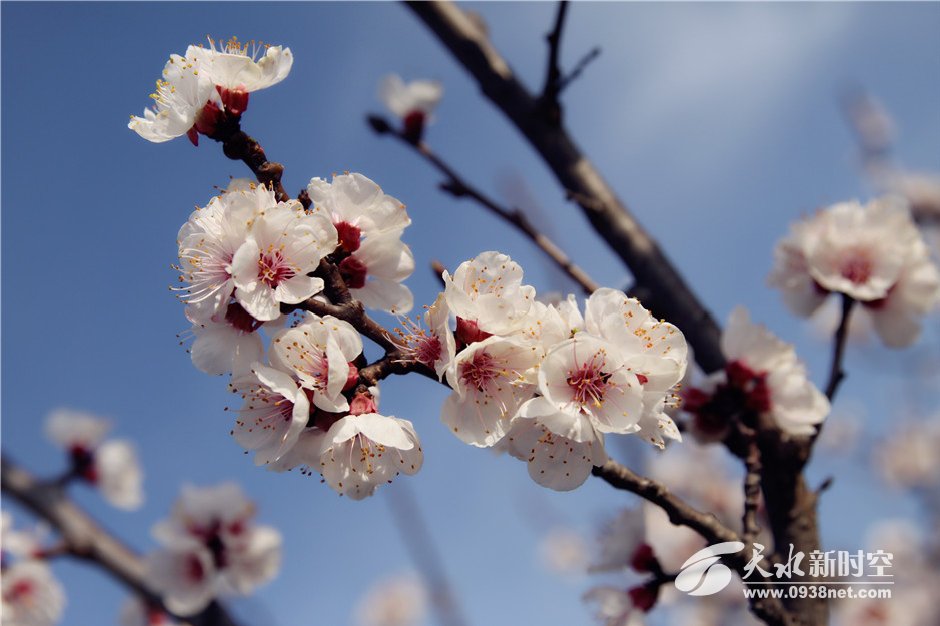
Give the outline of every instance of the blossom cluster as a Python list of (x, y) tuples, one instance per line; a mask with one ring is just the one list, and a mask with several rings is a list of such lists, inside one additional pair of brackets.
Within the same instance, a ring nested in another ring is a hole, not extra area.
[(693, 415), (692, 432), (702, 441), (720, 441), (727, 435), (733, 419), (753, 420), (755, 416), (768, 415), (782, 431), (790, 435), (811, 435), (830, 412), (830, 402), (809, 379), (804, 365), (798, 358), (793, 346), (780, 340), (764, 327), (751, 322), (748, 312), (741, 306), (732, 312), (721, 338), (721, 349), (728, 363), (724, 369), (713, 374), (695, 387), (687, 387), (683, 392), (683, 410)]
[(906, 202), (898, 196), (886, 196), (862, 205), (857, 202), (845, 202), (833, 205), (792, 226), (790, 234), (778, 243), (775, 250), (775, 265), (769, 279), (771, 284), (782, 291), (785, 303), (797, 316), (808, 317), (818, 309), (830, 293), (840, 293), (860, 303), (871, 317), (876, 331), (884, 343), (892, 348), (911, 345), (919, 336), (922, 317), (935, 308), (940, 300), (940, 271), (930, 257), (929, 249), (913, 220)]
[(33, 531), (14, 531), (12, 517), (4, 510), (0, 530), (0, 551), (2, 590), (0, 594), (0, 614), (3, 626), (51, 626), (59, 620), (65, 607), (66, 598), (62, 588), (43, 557), (42, 531), (38, 528)]
[(226, 483), (213, 487), (200, 488), (191, 486), (184, 486), (170, 518), (157, 523), (153, 528), (153, 536), (163, 547), (147, 557), (148, 580), (156, 593), (161, 595), (167, 609), (178, 615), (192, 615), (203, 609), (219, 594), (235, 594), (244, 595), (273, 578), (281, 565), (281, 536), (274, 528), (254, 524), (255, 508), (235, 483)]
[[(679, 432), (664, 410), (676, 400), (672, 389), (683, 377), (687, 363), (687, 347), (682, 333), (672, 325), (655, 319), (638, 301), (614, 289), (599, 289), (587, 299), (583, 315), (573, 296), (554, 305), (537, 301), (535, 288), (524, 284), (522, 267), (499, 252), (485, 252), (442, 277), (446, 288), (424, 315), (429, 330), (405, 335), (412, 357), (445, 377), (453, 392), (442, 407), (441, 418), (455, 436), (467, 444), (484, 448), (499, 448), (528, 463), (530, 476), (539, 484), (558, 490), (572, 490), (584, 482), (592, 468), (607, 461), (603, 435), (637, 433), (661, 448), (665, 438), (680, 439)], [(454, 318), (454, 331), (448, 324)]]
[[(210, 374), (232, 373), (232, 389), (244, 399), (232, 433), (239, 444), (255, 453), (255, 463), (278, 471), (303, 466), (320, 472), (337, 491), (358, 499), (372, 494), (376, 486), (391, 479), (399, 471), (415, 473), (423, 461), (420, 446), (410, 422), (377, 414), (378, 391), (359, 388), (356, 362), (363, 358), (360, 334), (344, 320), (309, 313), (287, 328), (282, 306), (297, 305), (322, 292), (325, 280), (314, 274), (325, 257), (336, 267), (351, 295), (368, 307), (401, 314), (411, 309), (414, 297), (402, 281), (412, 273), (415, 260), (400, 235), (411, 222), (402, 203), (361, 174), (342, 174), (329, 181), (314, 177), (306, 189), (312, 205), (307, 210), (298, 202), (277, 202), (270, 188), (237, 178), (204, 208), (195, 210), (179, 232), (180, 288), (194, 339), (191, 351), (194, 365)], [(268, 359), (259, 331), (262, 327), (271, 338)], [(393, 449), (398, 465), (388, 465)]]
[(161, 79), (156, 82), (156, 91), (150, 96), (154, 101), (153, 108), (145, 109), (143, 117), (131, 116), (128, 127), (149, 141), (159, 143), (185, 135), (197, 146), (199, 134), (213, 136), (228, 119), (236, 121), (247, 108), (250, 93), (272, 86), (285, 78), (291, 69), (293, 58), (289, 48), (266, 45), (252, 41), (243, 44), (234, 37), (223, 43), (209, 39), (209, 48), (191, 44), (183, 55), (172, 54), (164, 67)]

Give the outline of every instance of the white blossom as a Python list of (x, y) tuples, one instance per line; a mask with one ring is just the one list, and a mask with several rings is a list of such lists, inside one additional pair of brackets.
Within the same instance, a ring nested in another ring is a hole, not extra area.
[(250, 227), (256, 217), (277, 204), (274, 193), (270, 188), (242, 179), (234, 179), (223, 193), (212, 198), (205, 208), (197, 208), (180, 229), (178, 236), (180, 280), (184, 293), (180, 298), (188, 304), (187, 316), (195, 323), (207, 322), (214, 317), (221, 322), (235, 289), (232, 273), (232, 264), (235, 253), (247, 240)]
[(928, 248), (912, 219), (906, 202), (898, 196), (885, 196), (863, 206), (856, 201), (836, 204), (793, 226), (790, 235), (779, 243), (775, 251), (775, 266), (770, 276), (770, 283), (782, 290), (785, 302), (797, 315), (808, 316), (817, 310), (829, 292), (841, 293), (859, 302), (872, 317), (875, 329), (885, 344), (891, 347), (903, 347), (915, 342), (920, 332), (921, 318), (935, 308), (940, 298), (940, 271), (930, 259)]
[(392, 114), (403, 119), (412, 114), (419, 113), (427, 118), (431, 115), (443, 96), (443, 87), (439, 82), (427, 80), (417, 80), (405, 83), (398, 74), (389, 74), (382, 79), (379, 86), (379, 98)]
[(739, 307), (732, 312), (721, 339), (722, 351), (728, 362), (724, 372), (716, 373), (704, 386), (686, 391), (684, 409), (694, 414), (698, 420), (708, 423), (715, 421), (723, 423), (735, 416), (725, 413), (750, 411), (771, 416), (781, 430), (792, 435), (812, 435), (816, 430), (815, 426), (823, 421), (830, 411), (829, 401), (809, 379), (804, 364), (799, 360), (793, 347), (776, 337), (765, 327), (752, 323), (746, 309)]
[(293, 58), (290, 48), (269, 45), (253, 41), (241, 43), (235, 36), (225, 42), (209, 39), (210, 47), (201, 50), (204, 61), (201, 66), (213, 84), (225, 90), (252, 92), (267, 88), (281, 82), (288, 74), (292, 66)]
[(542, 563), (551, 571), (559, 574), (570, 575), (580, 575), (585, 573), (588, 561), (588, 551), (585, 540), (580, 533), (569, 528), (560, 527), (551, 530), (543, 536), (539, 544), (539, 552)]
[(598, 586), (587, 591), (582, 598), (585, 602), (596, 605), (594, 616), (598, 623), (604, 626), (643, 626), (642, 612), (636, 606), (628, 591), (620, 588), (609, 586)]
[(327, 483), (337, 492), (354, 500), (360, 500), (373, 494), (376, 488), (384, 483), (389, 482), (402, 471), (410, 476), (418, 472), (423, 462), (423, 452), (411, 422), (391, 416), (387, 417), (376, 413), (365, 413), (356, 415), (348, 415), (335, 422), (323, 436), (318, 469)]
[(112, 427), (108, 421), (89, 414), (60, 409), (51, 413), (46, 420), (46, 432), (50, 439), (70, 455), (74, 475), (96, 486), (101, 492), (106, 501), (118, 508), (130, 510), (139, 508), (143, 501), (142, 484), (143, 476), (134, 446), (126, 440), (103, 440)]
[(342, 393), (346, 387), (355, 368), (351, 364), (362, 351), (362, 343), (360, 335), (349, 323), (330, 316), (320, 317), (309, 312), (296, 327), (281, 331), (272, 338), (271, 362), (274, 367), (286, 372), (290, 372), (298, 379), (300, 386), (312, 392), (312, 402), (316, 407), (329, 412), (340, 412), (349, 410), (348, 402)]
[(411, 222), (404, 205), (397, 199), (383, 192), (380, 186), (370, 179), (359, 173), (348, 173), (340, 175), (334, 175), (330, 183), (318, 177), (312, 178), (306, 189), (315, 209), (325, 213), (333, 223), (339, 233), (339, 243), (346, 252), (354, 252), (359, 248), (362, 238), (391, 233), (401, 233)]
[(305, 212), (298, 202), (282, 202), (263, 211), (254, 219), (247, 239), (233, 255), (231, 274), (236, 287), (235, 298), (258, 321), (270, 321), (280, 316), (279, 303), (297, 304), (323, 290), (323, 279), (307, 275), (316, 269), (321, 259), (334, 250), (337, 244), (337, 233), (331, 222), (320, 212)]
[(191, 615), (201, 610), (219, 594), (246, 594), (275, 576), (280, 565), (281, 553), (281, 536), (274, 528), (254, 524), (253, 519), (255, 508), (236, 484), (226, 483), (213, 487), (199, 488), (185, 485), (170, 518), (154, 525), (153, 535), (163, 547), (147, 557), (148, 577), (157, 592), (161, 594), (168, 609), (179, 615)]
[[(449, 312), (443, 293), (440, 293), (432, 305), (426, 307), (423, 319), (424, 327), (406, 318), (403, 319), (403, 329), (396, 331), (399, 336), (405, 361), (421, 363), (433, 369), (440, 380), (456, 356), (456, 348), (454, 336), (449, 326)], [(416, 322), (423, 318), (418, 317)]]
[(645, 541), (645, 519), (642, 507), (637, 507), (623, 510), (604, 525), (598, 537), (598, 557), (590, 566), (590, 572), (622, 571), (631, 566), (638, 549)]
[(0, 607), (0, 620), (3, 626), (53, 626), (61, 617), (67, 600), (61, 586), (45, 563), (35, 560), (24, 560), (3, 568), (2, 576), (2, 607)]
[[(452, 275), (445, 271), (442, 277), (445, 284), (445, 296), (449, 309), (457, 318), (458, 340), (462, 332), (462, 323), (472, 325), (475, 330), (486, 335), (510, 335), (523, 330), (526, 318), (535, 296), (535, 288), (522, 284), (523, 269), (506, 255), (492, 251), (482, 253), (472, 260), (462, 263)], [(463, 344), (471, 343), (464, 339)]]
[(441, 412), (441, 419), (457, 437), (466, 443), (480, 447), (492, 447), (507, 434), (512, 419), (523, 402), (531, 398), (535, 391), (533, 369), (538, 363), (540, 355), (538, 350), (517, 340), (498, 337), (491, 337), (480, 342), (476, 342), (458, 353), (446, 373), (448, 383), (454, 390), (445, 402)]
[(238, 444), (246, 449), (255, 451), (254, 459), (255, 465), (266, 465), (279, 460), (294, 446), (309, 420), (310, 404), (307, 396), (288, 373), (254, 362), (248, 374), (233, 382), (232, 390), (242, 396), (243, 404), (238, 413), (232, 434)]
[(165, 65), (161, 79), (157, 81), (156, 90), (150, 97), (155, 101), (153, 109), (145, 109), (143, 117), (132, 116), (128, 126), (142, 137), (152, 142), (164, 142), (188, 133), (193, 128), (214, 90), (213, 84), (202, 68), (200, 61), (201, 55), (200, 49), (190, 45), (185, 57), (173, 54)]
[(158, 608), (149, 606), (138, 597), (133, 597), (125, 601), (120, 610), (118, 620), (119, 626), (181, 626), (179, 622), (171, 618), (163, 611)]

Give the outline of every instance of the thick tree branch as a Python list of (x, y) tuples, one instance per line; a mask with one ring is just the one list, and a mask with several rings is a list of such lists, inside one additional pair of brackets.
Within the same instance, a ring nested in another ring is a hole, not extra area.
[(682, 329), (703, 369), (709, 373), (723, 368), (725, 361), (720, 348), (720, 330), (708, 312), (656, 243), (636, 220), (562, 126), (552, 124), (538, 113), (538, 101), (521, 83), (475, 22), (450, 2), (407, 2), (408, 6), (430, 29), (477, 81), (483, 92), (511, 120), (553, 171), (563, 189), (582, 199), (579, 204), (592, 225), (630, 269), (637, 283), (650, 290), (650, 298), (645, 304), (658, 316), (666, 319)]
[(747, 453), (744, 459), (745, 468), (744, 491), (744, 511), (742, 523), (744, 542), (749, 545), (755, 541), (760, 531), (758, 520), (758, 512), (761, 500), (761, 475), (762, 469), (760, 450), (752, 436), (748, 442)]
[[(0, 461), (0, 479), (2, 491), (48, 523), (59, 533), (69, 555), (99, 566), (141, 598), (171, 615), (164, 606), (161, 599), (148, 588), (144, 561), (139, 555), (99, 525), (86, 513), (70, 500), (61, 485), (39, 481), (27, 471), (10, 461), (5, 454)], [(193, 626), (238, 626), (219, 602), (214, 602), (198, 614), (184, 619)], [(179, 616), (173, 616), (183, 621)]]
[(583, 269), (576, 265), (566, 253), (553, 241), (533, 225), (522, 211), (516, 208), (504, 207), (468, 182), (461, 176), (423, 141), (416, 142), (410, 139), (400, 130), (396, 130), (385, 120), (377, 116), (370, 116), (369, 120), (370, 126), (380, 134), (389, 134), (397, 138), (405, 145), (413, 149), (436, 169), (446, 177), (446, 181), (441, 184), (441, 189), (457, 197), (468, 197), (493, 214), (505, 221), (528, 238), (541, 250), (567, 275), (579, 285), (586, 294), (592, 293), (600, 287)]

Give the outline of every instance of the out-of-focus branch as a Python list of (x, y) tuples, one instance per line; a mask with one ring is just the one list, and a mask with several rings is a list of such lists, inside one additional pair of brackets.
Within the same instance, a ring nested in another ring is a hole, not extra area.
[(843, 294), (840, 321), (833, 338), (833, 350), (829, 378), (824, 392), (830, 402), (834, 397), (846, 375), (842, 366), (847, 339), (851, 315), (855, 302), (850, 296)]
[(493, 214), (504, 220), (528, 238), (588, 294), (592, 293), (600, 287), (583, 269), (576, 265), (566, 253), (546, 235), (538, 230), (521, 210), (503, 206), (469, 183), (423, 141), (416, 142), (408, 138), (402, 131), (394, 129), (388, 121), (378, 116), (369, 116), (369, 124), (378, 134), (389, 134), (397, 138), (405, 145), (413, 149), (436, 169), (447, 178), (441, 185), (441, 189), (456, 197), (467, 197), (473, 200)]
[(386, 498), (398, 531), (428, 590), (431, 604), (441, 626), (465, 626), (467, 622), (458, 603), (447, 576), (443, 561), (430, 534), (430, 530), (420, 511), (419, 507), (407, 484), (397, 484), (395, 489), (388, 492)]
[(546, 36), (549, 48), (549, 53), (545, 80), (541, 97), (541, 104), (553, 119), (560, 121), (560, 105), (558, 98), (562, 83), (562, 74), (559, 62), (561, 37), (568, 8), (568, 0), (560, 0), (553, 29)]
[(760, 531), (758, 520), (758, 514), (761, 498), (761, 477), (762, 467), (760, 451), (756, 441), (752, 437), (749, 441), (746, 455), (744, 459), (745, 470), (744, 487), (744, 510), (742, 522), (743, 534), (745, 544), (749, 545), (755, 541)]
[[(697, 532), (711, 544), (726, 542), (744, 542), (744, 538), (724, 525), (712, 514), (699, 511), (668, 490), (665, 485), (635, 473), (628, 468), (612, 460), (608, 460), (603, 466), (593, 468), (592, 473), (601, 478), (616, 488), (631, 492), (659, 507), (666, 513), (673, 524), (687, 527)], [(779, 600), (772, 598), (750, 598), (752, 612), (769, 624), (776, 626), (788, 626), (798, 623), (792, 616), (788, 614)], [(738, 572), (742, 572), (748, 560), (744, 552), (723, 556), (726, 562)]]
[[(160, 598), (150, 590), (147, 584), (145, 563), (140, 556), (98, 524), (86, 513), (69, 499), (61, 485), (40, 481), (27, 471), (11, 461), (4, 455), (0, 460), (0, 479), (2, 491), (51, 525), (60, 534), (66, 554), (97, 565), (151, 605), (158, 607), (169, 615)], [(214, 602), (197, 615), (184, 618), (173, 616), (194, 626), (238, 626), (221, 604)]]
[(561, 125), (554, 125), (538, 113), (538, 101), (515, 76), (507, 63), (491, 44), (480, 27), (453, 3), (439, 2), (407, 2), (408, 6), (428, 27), (477, 81), (483, 92), (511, 121), (524, 135), (553, 171), (563, 189), (582, 199), (579, 204), (591, 224), (630, 269), (637, 283), (649, 289), (650, 298), (645, 304), (658, 316), (666, 319), (682, 329), (703, 369), (709, 373), (723, 368), (725, 360), (720, 348), (720, 329), (711, 316), (657, 244), (636, 220)]

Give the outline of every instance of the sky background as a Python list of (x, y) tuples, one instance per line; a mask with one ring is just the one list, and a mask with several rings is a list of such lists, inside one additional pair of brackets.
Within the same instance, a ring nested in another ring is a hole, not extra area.
[[(279, 527), (288, 546), (278, 580), (234, 605), (246, 624), (347, 625), (358, 597), (377, 579), (412, 568), (385, 502), (399, 484), (407, 482), (431, 528), (470, 624), (588, 624), (579, 597), (590, 581), (552, 575), (539, 563), (538, 542), (552, 526), (569, 526), (590, 534), (601, 520), (637, 500), (593, 479), (575, 493), (551, 493), (530, 482), (523, 464), (463, 445), (437, 419), (446, 390), (418, 376), (384, 383), (381, 410), (413, 421), (424, 444), (425, 466), (415, 478), (402, 478), (363, 503), (341, 498), (316, 479), (257, 470), (230, 437), (232, 398), (224, 382), (195, 371), (175, 335), (186, 328), (182, 307), (166, 288), (175, 280), (176, 232), (195, 204), (202, 205), (231, 177), (249, 173), (211, 141), (150, 144), (125, 127), (130, 113), (140, 115), (167, 56), (205, 37), (255, 39), (291, 47), (296, 61), (285, 82), (253, 95), (242, 124), (285, 169), (284, 186), (294, 194), (312, 178), (346, 170), (363, 172), (405, 203), (414, 223), (405, 233), (418, 268), (408, 283), (418, 304), (433, 302), (438, 286), (427, 265), (434, 258), (450, 268), (484, 250), (498, 249), (518, 260), (539, 292), (570, 288), (530, 245), (477, 208), (437, 192), (438, 176), (399, 143), (374, 136), (363, 121), (365, 113), (381, 110), (375, 87), (385, 73), (441, 79), (447, 92), (426, 138), (460, 172), (490, 194), (523, 206), (601, 284), (624, 287), (629, 274), (600, 241), (522, 138), (407, 9), (396, 4), (2, 3), (2, 440), (3, 452), (42, 476), (62, 471), (65, 461), (42, 435), (43, 418), (55, 407), (70, 407), (112, 418), (117, 436), (135, 440), (146, 472), (146, 505), (131, 514), (108, 508), (92, 490), (76, 485), (74, 497), (115, 533), (143, 552), (154, 547), (149, 527), (168, 512), (181, 484), (237, 480), (258, 504), (258, 521)], [(841, 92), (861, 84), (880, 99), (898, 122), (897, 156), (913, 169), (940, 170), (940, 5), (934, 3), (728, 4), (574, 4), (570, 9), (561, 58), (567, 68), (595, 44), (604, 52), (564, 94), (565, 120), (573, 136), (721, 321), (739, 303), (799, 349), (816, 381), (823, 381), (830, 354), (808, 323), (790, 317), (766, 282), (773, 245), (797, 217), (826, 204), (873, 193), (860, 173), (856, 145), (837, 104)], [(876, 342), (849, 347), (848, 376), (832, 419), (863, 423), (867, 440), (877, 440), (910, 412), (937, 411), (938, 397), (910, 383), (910, 362), (935, 353), (940, 334), (934, 317), (922, 342), (904, 354), (890, 353)], [(811, 483), (837, 475), (822, 504), (822, 533), (829, 547), (859, 548), (872, 520), (916, 513), (915, 503), (883, 491), (861, 452), (859, 459), (819, 455), (810, 470)], [(475, 4), (496, 45), (528, 86), (540, 88), (554, 3)], [(68, 592), (65, 626), (114, 623), (125, 590), (94, 568), (65, 561), (54, 566)]]

